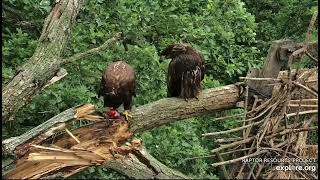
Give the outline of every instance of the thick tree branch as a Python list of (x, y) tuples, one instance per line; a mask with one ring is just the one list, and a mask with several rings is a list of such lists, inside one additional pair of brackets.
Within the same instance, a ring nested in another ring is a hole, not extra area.
[(239, 102), (240, 93), (239, 88), (235, 85), (222, 86), (222, 87), (207, 89), (203, 91), (197, 99), (192, 99), (188, 100), (188, 102), (183, 99), (175, 98), (167, 98), (163, 99), (141, 106), (136, 109), (132, 111), (133, 119), (129, 119), (131, 131), (136, 132), (144, 131), (150, 129), (179, 120), (205, 115), (211, 113), (215, 111), (224, 110), (228, 109), (235, 108), (238, 100)]
[(190, 178), (179, 172), (167, 167), (152, 156), (150, 155), (144, 147), (142, 147), (137, 151), (129, 155), (127, 158), (123, 159), (117, 159), (109, 161), (108, 162), (105, 166), (106, 167), (114, 170), (130, 178), (139, 179), (190, 179)]

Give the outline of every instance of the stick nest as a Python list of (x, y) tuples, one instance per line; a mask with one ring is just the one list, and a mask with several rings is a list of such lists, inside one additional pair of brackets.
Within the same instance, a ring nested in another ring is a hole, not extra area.
[[(257, 95), (253, 95), (254, 102), (250, 104), (250, 97), (248, 97), (248, 87), (244, 90), (245, 96), (244, 105), (245, 113), (233, 117), (241, 118), (242, 126), (224, 131), (203, 134), (204, 137), (212, 137), (229, 135), (215, 140), (221, 146), (211, 151), (212, 155), (203, 157), (208, 157), (217, 156), (220, 161), (211, 165), (221, 167), (224, 173), (225, 178), (254, 179), (260, 178), (275, 179), (295, 179), (299, 178), (310, 179), (318, 179), (317, 170), (276, 170), (276, 166), (302, 166), (303, 168), (309, 166), (316, 166), (317, 160), (318, 149), (316, 144), (312, 144), (311, 133), (318, 130), (318, 125), (317, 121), (318, 117), (318, 108), (317, 74), (316, 69), (302, 73), (293, 73), (279, 74), (278, 79), (262, 78), (249, 78), (253, 81), (270, 81), (277, 82), (274, 87), (271, 98), (259, 99)], [(235, 136), (231, 137), (229, 133), (234, 133)], [(229, 169), (224, 166), (229, 164)], [(287, 77), (280, 80), (279, 77)]]

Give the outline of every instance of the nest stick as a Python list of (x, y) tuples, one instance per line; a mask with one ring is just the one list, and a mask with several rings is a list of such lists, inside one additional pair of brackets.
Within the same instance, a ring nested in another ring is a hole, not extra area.
[(290, 133), (295, 133), (303, 131), (307, 131), (316, 130), (319, 128), (316, 126), (312, 127), (305, 128), (293, 129), (286, 129), (280, 132), (270, 135), (263, 137), (266, 139), (272, 138), (278, 135), (284, 135)]
[(238, 149), (234, 150), (221, 153), (219, 154), (224, 155), (233, 153), (238, 152), (249, 150), (252, 148), (241, 148), (243, 149)]
[[(318, 102), (318, 99), (303, 99), (300, 101), (305, 102)], [(300, 100), (290, 100), (290, 103), (298, 102), (299, 104)]]
[[(310, 114), (312, 114), (318, 113), (318, 110), (307, 110), (309, 111), (305, 111), (299, 112), (298, 116), (299, 115)], [(298, 114), (296, 113), (289, 113), (291, 114), (287, 114), (286, 117), (290, 117), (295, 116)]]
[(239, 113), (241, 114), (238, 114), (227, 116), (216, 118), (212, 121), (215, 121), (222, 120), (230, 118), (242, 116), (244, 113)]
[(309, 88), (297, 82), (294, 82), (293, 80), (293, 84), (305, 90), (316, 97), (318, 97), (318, 93), (315, 92)]
[[(223, 172), (225, 180), (226, 179), (230, 179), (230, 178), (227, 171), (225, 166), (223, 165), (221, 165), (221, 168)], [(222, 157), (219, 153), (220, 152), (216, 152), (217, 158), (218, 156), (219, 161), (223, 161), (222, 162), (224, 161)]]
[(260, 78), (246, 77), (239, 77), (240, 80), (248, 80), (263, 81), (271, 81), (275, 82), (273, 81), (278, 82), (282, 82), (283, 80), (282, 79), (268, 78)]
[(318, 106), (319, 105), (315, 105), (301, 104), (290, 104), (287, 106), (294, 107), (305, 107), (309, 108), (307, 107), (312, 108), (317, 108)]
[(264, 120), (264, 119), (257, 122), (250, 124), (240, 127), (224, 131), (215, 132), (202, 134), (203, 137), (212, 136), (218, 135), (225, 134), (238, 131), (244, 129), (248, 128), (249, 127), (255, 126), (261, 124)]
[(214, 167), (223, 165), (228, 164), (234, 163), (242, 160), (245, 159), (257, 156), (264, 153), (269, 152), (266, 150), (260, 150), (262, 151), (255, 152), (255, 153), (240, 157), (240, 158), (233, 159), (221, 162), (211, 164), (211, 166), (213, 166)]
[(218, 148), (211, 150), (211, 153), (214, 153), (222, 150), (228, 148), (243, 144), (243, 143), (247, 143), (253, 140), (254, 139), (256, 138), (254, 137), (250, 137), (248, 138), (243, 140), (237, 141), (234, 142), (229, 144), (223, 145), (222, 145)]

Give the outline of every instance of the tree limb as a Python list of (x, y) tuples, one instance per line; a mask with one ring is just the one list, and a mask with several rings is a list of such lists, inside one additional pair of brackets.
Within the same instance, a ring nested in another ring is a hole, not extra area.
[(144, 147), (142, 147), (139, 151), (129, 155), (130, 156), (124, 159), (117, 159), (109, 161), (108, 162), (105, 166), (106, 167), (114, 170), (119, 172), (120, 173), (129, 177), (129, 178), (140, 179), (190, 179), (190, 178), (179, 172), (167, 167), (152, 156), (150, 155)]
[(237, 100), (238, 102), (240, 95), (239, 88), (235, 85), (222, 86), (222, 87), (207, 89), (203, 91), (197, 99), (192, 99), (188, 100), (188, 102), (183, 99), (175, 98), (167, 98), (163, 99), (141, 106), (136, 109), (132, 111), (133, 119), (129, 119), (130, 124), (130, 128), (132, 132), (139, 132), (151, 129), (166, 124), (180, 120), (198, 116), (205, 115), (211, 113), (215, 111), (224, 110), (228, 109), (235, 108)]
[(99, 53), (107, 49), (110, 45), (115, 43), (115, 42), (119, 41), (121, 37), (121, 33), (118, 33), (113, 37), (104, 42), (101, 46), (94, 48), (91, 49), (85, 52), (76, 54), (63, 60), (63, 62), (61, 63), (65, 64), (77, 61), (78, 60), (83, 59), (92, 55), (95, 54)]

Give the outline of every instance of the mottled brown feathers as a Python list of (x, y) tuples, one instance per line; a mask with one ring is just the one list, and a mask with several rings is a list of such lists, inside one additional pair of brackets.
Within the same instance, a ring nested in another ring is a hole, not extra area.
[(198, 96), (201, 90), (201, 82), (204, 77), (205, 66), (204, 68), (204, 60), (203, 56), (189, 45), (185, 44), (175, 44), (167, 47), (161, 54), (162, 58), (164, 57), (168, 59), (172, 59), (169, 65), (168, 70), (167, 80), (168, 96), (171, 97), (179, 97), (187, 99), (188, 98), (194, 98)]
[(135, 73), (132, 67), (123, 61), (116, 61), (118, 62), (111, 63), (106, 69), (102, 77), (101, 82), (101, 87), (99, 92), (99, 96), (104, 96), (104, 106), (109, 107), (118, 108), (122, 104), (124, 104), (124, 110), (131, 110), (132, 96), (136, 96), (135, 91), (136, 84), (135, 79)]

